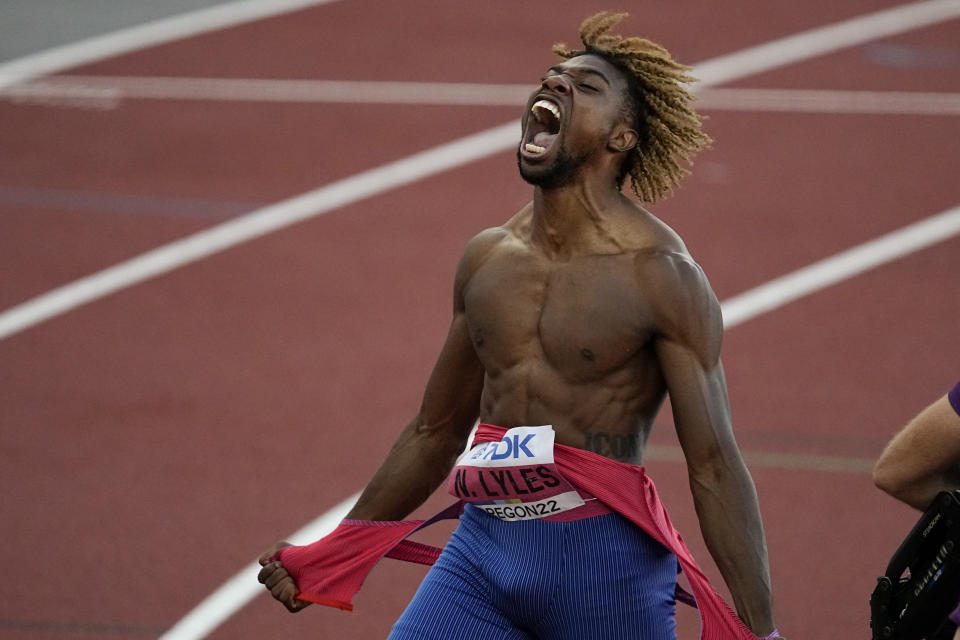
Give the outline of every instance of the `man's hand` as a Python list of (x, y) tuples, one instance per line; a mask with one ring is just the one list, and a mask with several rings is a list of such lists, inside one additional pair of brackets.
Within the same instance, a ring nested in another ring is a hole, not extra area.
[(288, 611), (295, 613), (309, 606), (309, 602), (296, 599), (299, 590), (294, 580), (280, 562), (271, 560), (279, 550), (290, 545), (286, 542), (282, 541), (275, 544), (260, 556), (259, 563), (262, 567), (258, 575), (258, 581), (266, 586), (273, 597), (284, 605)]

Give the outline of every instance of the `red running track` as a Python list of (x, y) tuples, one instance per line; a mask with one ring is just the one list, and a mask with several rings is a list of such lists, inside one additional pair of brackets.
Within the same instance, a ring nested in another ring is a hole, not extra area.
[[(503, 221), (530, 197), (508, 151), (329, 213), (135, 286), (0, 341), (0, 537), (12, 554), (12, 575), (0, 587), (0, 638), (156, 637), (269, 545), (361, 488), (415, 408), (448, 322), (451, 276), (461, 247), (476, 231)], [(871, 487), (868, 466), (895, 430), (960, 376), (955, 342), (960, 240), (953, 238), (729, 329), (724, 354), (738, 438), (750, 455), (767, 527), (780, 627), (792, 638), (867, 637), (868, 592), (914, 515)], [(0, 308), (6, 309), (60, 285), (247, 211), (519, 116), (518, 108), (124, 100), (109, 110), (0, 101)], [(677, 194), (653, 210), (681, 233), (722, 299), (957, 205), (960, 117), (709, 111), (708, 129), (716, 142)], [(70, 73), (103, 75), (532, 83), (553, 60), (548, 47), (554, 40), (574, 41), (579, 20), (601, 6), (582, 2), (393, 3), (370, 0), (345, 0), (109, 59)], [(953, 20), (736, 81), (734, 87), (960, 92), (960, 22)], [(697, 62), (897, 3), (872, 1), (751, 3), (739, 0), (717, 9), (688, 3), (651, 3), (622, 26), (662, 42), (682, 61)], [(424, 571), (392, 562), (378, 566), (350, 614), (315, 607), (292, 617), (262, 596), (216, 630), (214, 638), (383, 638)], [(648, 464), (674, 519), (712, 575), (716, 576), (698, 534), (682, 465), (663, 455)], [(669, 454), (674, 443), (665, 419), (654, 439)], [(810, 460), (840, 462), (842, 471), (820, 471)], [(795, 454), (796, 465), (771, 461), (769, 453)], [(682, 637), (694, 637), (691, 623), (682, 619)]]

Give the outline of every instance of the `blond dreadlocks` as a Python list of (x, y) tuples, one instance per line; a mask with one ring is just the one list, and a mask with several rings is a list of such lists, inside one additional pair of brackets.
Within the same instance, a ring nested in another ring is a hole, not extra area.
[(642, 202), (655, 202), (668, 194), (688, 172), (679, 162), (690, 164), (695, 154), (710, 144), (711, 138), (701, 130), (702, 120), (690, 104), (695, 97), (684, 87), (684, 83), (694, 82), (695, 78), (685, 75), (689, 68), (674, 61), (664, 48), (648, 40), (637, 37), (625, 38), (607, 33), (625, 17), (626, 13), (601, 12), (584, 20), (580, 27), (580, 36), (585, 50), (571, 50), (559, 43), (553, 46), (553, 52), (567, 59), (591, 53), (604, 58), (623, 72), (630, 88), (629, 105), (640, 139), (636, 147), (629, 152), (619, 177), (620, 185), (630, 174), (632, 190)]

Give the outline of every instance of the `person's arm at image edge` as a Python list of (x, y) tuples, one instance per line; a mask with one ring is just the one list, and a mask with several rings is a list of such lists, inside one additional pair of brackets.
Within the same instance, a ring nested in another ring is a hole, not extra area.
[(940, 398), (927, 407), (909, 422), (888, 444), (875, 465), (873, 472), (873, 479), (876, 486), (885, 492), (919, 510), (925, 510), (940, 491), (960, 488), (960, 417), (957, 410), (960, 406), (960, 381), (951, 393)]

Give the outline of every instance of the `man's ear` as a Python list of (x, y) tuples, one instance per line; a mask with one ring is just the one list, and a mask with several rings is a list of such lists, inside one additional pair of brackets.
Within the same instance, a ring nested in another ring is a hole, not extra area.
[(638, 141), (639, 137), (636, 131), (631, 128), (624, 126), (618, 126), (613, 132), (611, 136), (608, 140), (607, 148), (616, 153), (627, 151), (635, 147)]

